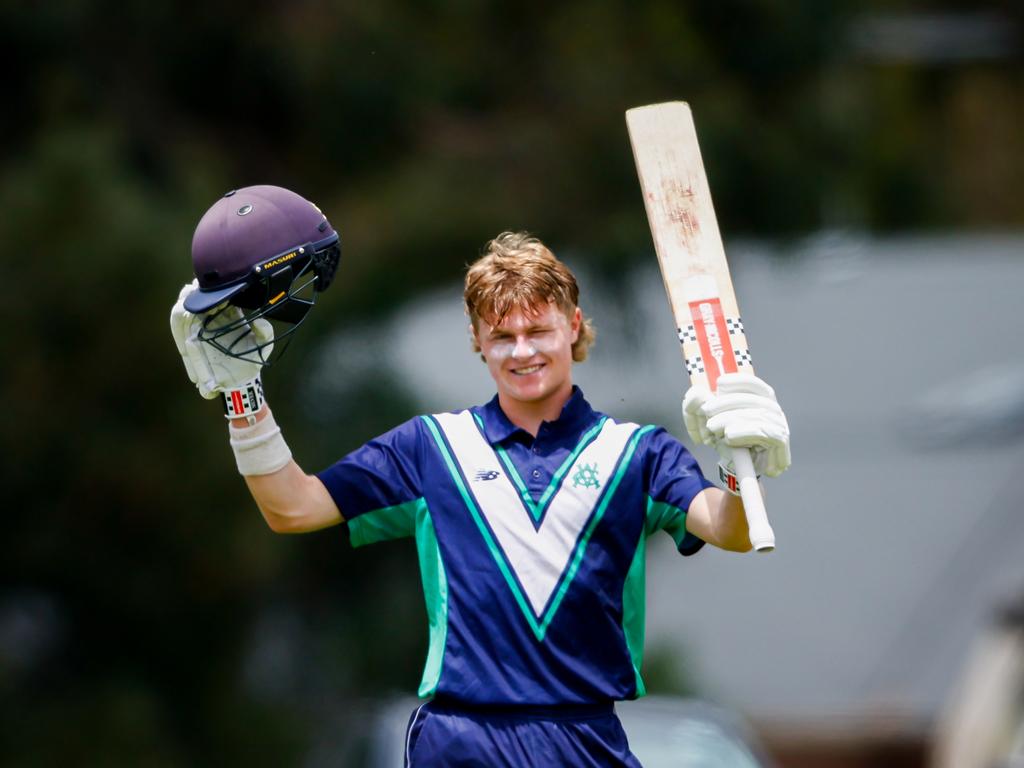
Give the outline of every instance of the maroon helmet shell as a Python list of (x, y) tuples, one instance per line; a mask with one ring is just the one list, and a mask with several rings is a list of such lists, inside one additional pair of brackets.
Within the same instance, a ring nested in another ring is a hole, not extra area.
[(227, 300), (244, 289), (253, 267), (288, 251), (308, 244), (319, 245), (338, 237), (323, 213), (312, 203), (292, 191), (272, 185), (257, 185), (229, 191), (207, 211), (198, 224), (192, 240), (192, 262), (199, 289), (186, 296), (184, 308), (193, 313), (202, 313)]

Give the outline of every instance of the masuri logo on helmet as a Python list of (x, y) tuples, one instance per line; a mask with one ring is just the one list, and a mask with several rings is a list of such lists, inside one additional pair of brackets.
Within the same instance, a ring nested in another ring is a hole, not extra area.
[[(270, 354), (263, 351), (295, 331), (306, 317), (320, 293), (332, 283), (340, 257), (340, 238), (318, 207), (294, 192), (273, 185), (257, 185), (229, 191), (206, 212), (197, 226), (192, 241), (192, 264), (199, 287), (185, 299), (184, 306), (189, 312), (206, 315), (199, 338), (234, 358), (270, 365)], [(275, 322), (275, 339), (242, 349), (236, 348), (240, 340), (253, 335), (238, 332), (259, 317)], [(229, 304), (244, 310), (242, 318), (224, 323), (218, 317)], [(278, 346), (278, 358), (284, 348)]]

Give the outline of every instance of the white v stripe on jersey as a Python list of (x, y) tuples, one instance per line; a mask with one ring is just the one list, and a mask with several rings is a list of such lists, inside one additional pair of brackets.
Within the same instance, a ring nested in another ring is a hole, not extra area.
[[(433, 416), (444, 433), (480, 511), (494, 535), (503, 554), (521, 584), (536, 618), (540, 618), (567, 568), (579, 539), (609, 483), (627, 443), (639, 426), (629, 423), (618, 424), (607, 420), (597, 437), (581, 452), (563, 477), (539, 526), (535, 527), (531, 516), (517, 490), (504, 472), (493, 478), (491, 471), (500, 464), (494, 451), (481, 433), (470, 410), (455, 414), (440, 414)], [(474, 481), (478, 474), (487, 480)]]

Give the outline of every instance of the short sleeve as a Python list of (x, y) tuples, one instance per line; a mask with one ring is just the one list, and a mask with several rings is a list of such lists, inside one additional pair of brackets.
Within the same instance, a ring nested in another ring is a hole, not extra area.
[(352, 545), (356, 546), (415, 535), (416, 513), (423, 504), (419, 470), (422, 447), (420, 419), (415, 418), (373, 439), (317, 474), (348, 524)]
[(672, 536), (680, 553), (686, 556), (694, 554), (706, 543), (701, 539), (686, 531), (686, 514), (693, 499), (706, 488), (714, 486), (703, 475), (694, 457), (679, 440), (662, 428), (656, 428), (647, 437), (644, 452), (644, 477), (647, 495), (646, 530), (649, 535), (662, 529)]

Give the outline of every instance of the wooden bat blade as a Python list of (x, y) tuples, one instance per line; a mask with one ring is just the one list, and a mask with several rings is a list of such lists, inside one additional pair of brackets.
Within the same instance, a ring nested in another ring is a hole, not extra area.
[[(684, 102), (669, 102), (630, 109), (625, 115), (654, 244), (691, 383), (715, 390), (719, 375), (740, 371), (753, 373), (752, 363), (715, 214), (690, 107)], [(773, 551), (775, 543), (748, 448), (733, 450), (733, 462), (746, 513), (751, 543), (759, 552)]]
[(740, 371), (753, 373), (753, 367), (714, 210), (691, 111), (685, 102), (669, 102), (630, 109), (626, 113), (626, 120), (655, 247), (691, 381), (714, 389), (719, 374)]

